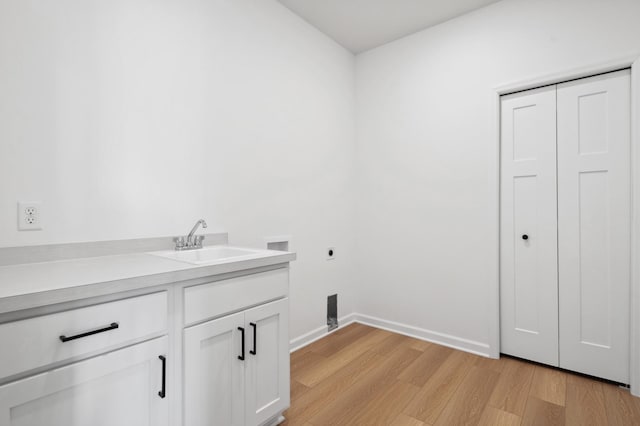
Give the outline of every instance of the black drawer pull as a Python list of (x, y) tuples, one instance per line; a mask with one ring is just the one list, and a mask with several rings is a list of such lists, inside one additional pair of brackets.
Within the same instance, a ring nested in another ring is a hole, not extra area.
[(72, 336), (68, 337), (64, 335), (60, 335), (59, 337), (62, 342), (66, 342), (77, 339), (82, 338), (100, 333), (120, 328), (119, 327), (119, 324), (115, 322), (110, 324), (110, 326), (86, 332)]
[(161, 355), (158, 357), (162, 362), (162, 386), (161, 391), (158, 392), (159, 397), (164, 399), (166, 395), (166, 357)]
[(242, 341), (241, 347), (242, 355), (240, 355), (239, 354), (238, 359), (244, 361), (245, 359), (245, 329), (242, 327), (238, 327), (238, 330), (241, 331), (241, 343)]
[(254, 355), (254, 357), (257, 353), (257, 327), (256, 323), (250, 323), (250, 324), (253, 329), (253, 350), (250, 350), (250, 354)]

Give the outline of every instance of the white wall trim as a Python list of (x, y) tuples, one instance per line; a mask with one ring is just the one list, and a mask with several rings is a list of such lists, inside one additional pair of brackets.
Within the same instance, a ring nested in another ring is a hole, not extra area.
[[(355, 322), (377, 328), (404, 335), (459, 350), (487, 357), (489, 356), (489, 345), (484, 343), (474, 341), (443, 333), (433, 331), (371, 316), (357, 313), (352, 313), (339, 319), (340, 329)], [(290, 343), (290, 351), (293, 352), (329, 335), (335, 331), (327, 333), (327, 327), (323, 326), (299, 337), (294, 339)]]
[(326, 324), (291, 340), (290, 341), (290, 352), (296, 351), (310, 344), (335, 332), (336, 331), (349, 325), (356, 321), (356, 314), (352, 313), (338, 319), (339, 327), (328, 333)]
[(466, 339), (451, 335), (404, 324), (379, 318), (361, 314), (355, 314), (355, 322), (415, 338), (459, 350), (486, 357), (489, 357), (489, 345), (484, 343)]
[(631, 292), (630, 299), (631, 303), (630, 322), (630, 390), (633, 395), (640, 396), (640, 260), (638, 256), (640, 252), (639, 232), (640, 228), (640, 108), (640, 56), (631, 65), (631, 122), (632, 126), (631, 133), (631, 174), (632, 180), (631, 184), (632, 210), (631, 237)]
[(489, 283), (487, 305), (487, 311), (489, 326), (488, 332), (489, 346), (489, 356), (496, 359), (500, 357), (500, 167), (500, 92), (496, 89), (492, 94), (491, 100), (493, 108), (492, 127), (494, 131), (494, 150), (489, 149), (489, 186), (490, 190), (489, 197), (490, 210), (489, 215), (489, 222), (495, 227), (488, 242), (490, 248), (493, 252), (497, 261), (494, 265), (489, 264), (488, 279)]
[(597, 74), (609, 72), (631, 67), (634, 62), (640, 57), (640, 52), (634, 52), (630, 54), (610, 61), (591, 64), (546, 75), (538, 76), (523, 80), (513, 82), (496, 87), (494, 90), (499, 95), (504, 95), (509, 93), (532, 89), (543, 86), (565, 82), (569, 80), (593, 76)]
[(632, 241), (631, 266), (631, 287), (630, 361), (630, 379), (631, 393), (640, 397), (640, 258), (640, 244), (638, 240), (640, 227), (640, 154), (640, 53), (635, 53), (606, 62), (588, 65), (544, 76), (537, 77), (496, 87), (491, 94), (491, 102), (494, 108), (492, 122), (494, 141), (494, 148), (490, 154), (491, 208), (491, 221), (496, 227), (492, 241), (493, 249), (497, 255), (497, 263), (490, 266), (489, 274), (491, 286), (488, 292), (487, 308), (490, 316), (489, 331), (489, 355), (494, 358), (498, 358), (500, 353), (500, 278), (499, 274), (500, 268), (500, 110), (500, 96), (506, 94), (593, 75), (631, 67), (632, 77), (631, 97), (632, 103), (632, 133), (631, 160), (632, 192), (632, 218), (631, 237)]

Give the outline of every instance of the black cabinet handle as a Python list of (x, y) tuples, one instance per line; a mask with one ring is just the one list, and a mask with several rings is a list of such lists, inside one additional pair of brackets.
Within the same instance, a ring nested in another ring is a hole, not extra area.
[(72, 336), (68, 337), (64, 335), (60, 335), (59, 337), (62, 342), (66, 342), (77, 339), (89, 336), (119, 328), (119, 324), (116, 322), (112, 322), (109, 326), (89, 331)]
[(238, 327), (238, 330), (241, 331), (241, 347), (242, 355), (240, 355), (239, 354), (238, 359), (244, 361), (245, 359), (245, 329), (242, 327)]
[(253, 350), (250, 350), (250, 354), (254, 355), (254, 357), (257, 353), (257, 327), (256, 323), (250, 323), (250, 325), (253, 329)]
[(523, 234), (522, 237), (522, 239), (526, 241), (527, 239), (528, 241), (529, 237), (527, 234)]
[(158, 393), (159, 397), (164, 399), (166, 395), (166, 357), (161, 355), (158, 357), (162, 362), (162, 387), (160, 391)]

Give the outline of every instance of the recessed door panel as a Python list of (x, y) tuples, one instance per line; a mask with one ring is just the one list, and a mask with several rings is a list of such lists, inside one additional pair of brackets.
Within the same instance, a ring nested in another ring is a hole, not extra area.
[(537, 281), (538, 277), (538, 264), (537, 260), (538, 238), (533, 239), (537, 221), (537, 204), (538, 200), (537, 191), (538, 184), (536, 176), (517, 176), (513, 178), (514, 222), (514, 229), (519, 229), (532, 235), (527, 240), (517, 241), (517, 234), (514, 243), (514, 260), (513, 264), (514, 272), (514, 313), (515, 327), (516, 331), (538, 334), (540, 330), (539, 318), (540, 318)]
[(602, 117), (606, 117), (608, 105), (608, 93), (605, 91), (593, 91), (595, 92), (583, 95), (578, 98), (578, 109), (577, 114), (579, 118), (578, 123), (578, 148), (580, 154), (605, 153), (608, 148), (608, 138), (606, 134), (607, 129), (602, 124)]
[(609, 211), (607, 203), (602, 201), (608, 199), (608, 186), (607, 171), (579, 172), (579, 261), (580, 277), (579, 281), (580, 333), (580, 339), (584, 344), (605, 347), (610, 347), (611, 342), (610, 315), (611, 314), (609, 260), (610, 256), (609, 237)]
[(630, 253), (630, 72), (627, 70), (558, 85), (558, 209), (559, 243), (559, 290), (560, 367), (624, 383), (629, 383), (629, 305)]
[(535, 160), (537, 157), (537, 146), (538, 144), (536, 128), (537, 123), (536, 118), (539, 113), (539, 106), (536, 104), (529, 104), (515, 107), (512, 112), (513, 128), (513, 160)]
[(557, 302), (557, 231), (555, 122), (556, 118), (556, 87), (550, 87), (502, 97), (501, 106), (502, 133), (501, 140), (501, 352), (552, 365), (558, 364)]

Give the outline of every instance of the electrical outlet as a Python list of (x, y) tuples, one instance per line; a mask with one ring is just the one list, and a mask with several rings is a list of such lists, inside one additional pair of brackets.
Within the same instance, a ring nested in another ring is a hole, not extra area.
[(336, 251), (334, 247), (331, 247), (327, 248), (327, 260), (331, 260), (335, 258), (336, 252)]
[(18, 203), (18, 230), (22, 231), (27, 230), (42, 230), (41, 219), (41, 203), (35, 202), (33, 203)]

